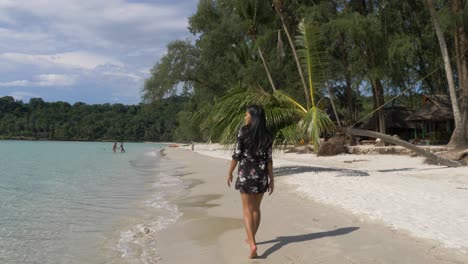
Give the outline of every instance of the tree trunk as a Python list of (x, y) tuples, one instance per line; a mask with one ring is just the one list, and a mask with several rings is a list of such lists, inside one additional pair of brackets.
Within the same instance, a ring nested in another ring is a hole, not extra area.
[(258, 47), (258, 51), (261, 59), (263, 63), (264, 68), (268, 77), (268, 79), (274, 92), (276, 91), (276, 87), (270, 73), (270, 71), (265, 60), (262, 52), (260, 48), (261, 47)]
[(378, 131), (381, 133), (385, 134), (386, 131), (385, 120), (384, 110), (380, 108), (384, 103), (383, 87), (381, 84), (379, 79), (373, 79), (371, 78), (370, 80), (372, 88), (373, 94), (374, 111), (376, 111), (377, 112), (373, 115), (375, 116), (377, 120), (377, 124), (376, 131)]
[(287, 27), (284, 16), (282, 8), (282, 2), (281, 4), (278, 0), (274, 1), (275, 5), (275, 9), (277, 13), (281, 20), (283, 28), (287, 37), (289, 43), (291, 47), (296, 64), (297, 69), (301, 79), (305, 95), (307, 110), (310, 107), (309, 102), (311, 102), (311, 99), (309, 94), (308, 89), (303, 73), (302, 67), (299, 59), (297, 53), (295, 45), (290, 33)]
[(455, 51), (456, 57), (455, 57), (457, 72), (459, 89), (460, 91), (463, 89), (465, 80), (465, 76), (463, 76), (463, 69), (462, 62), (463, 58), (462, 57), (462, 53), (463, 47), (459, 46), (461, 45), (461, 35), (459, 31), (459, 27), (457, 25), (454, 30), (454, 41)]
[(462, 119), (465, 129), (465, 141), (468, 141), (468, 89), (465, 89), (463, 98), (462, 99), (463, 106)]
[(375, 80), (376, 97), (379, 110), (378, 109), (379, 123), (379, 129), (380, 133), (386, 134), (385, 114), (383, 108), (381, 108), (384, 104), (384, 90), (380, 80), (378, 79)]
[(468, 42), (464, 26), (463, 15), (463, 0), (452, 0), (452, 11), (456, 17), (456, 25), (454, 29), (454, 36), (456, 56), (457, 66), (457, 70), (459, 82), (459, 88), (461, 100), (460, 108), (463, 127), (465, 128), (465, 139), (468, 140), (468, 74)]
[(463, 162), (451, 160), (438, 156), (430, 152), (416, 146), (406, 141), (384, 134), (366, 130), (352, 128), (338, 127), (337, 129), (344, 133), (351, 135), (378, 138), (385, 142), (387, 142), (404, 147), (413, 151), (417, 154), (421, 156), (425, 157), (441, 165), (452, 167), (457, 167), (466, 165)]
[(334, 113), (338, 126), (342, 126), (341, 125), (336, 107), (334, 101), (335, 101), (334, 94), (332, 88), (330, 84), (328, 84), (327, 87), (328, 87), (328, 91), (330, 96), (330, 99)]
[(449, 88), (449, 92), (451, 100), (454, 117), (455, 124), (455, 128), (449, 143), (448, 144), (449, 147), (460, 148), (468, 145), (468, 141), (465, 137), (465, 130), (461, 116), (453, 78), (453, 74), (451, 66), (447, 48), (445, 39), (439, 23), (436, 11), (432, 0), (426, 0), (432, 19), (443, 57), (446, 76)]
[(456, 17), (456, 25), (454, 29), (454, 37), (456, 53), (457, 65), (457, 69), (459, 81), (460, 92), (468, 88), (468, 69), (467, 60), (468, 52), (467, 50), (468, 46), (466, 33), (463, 20), (463, 1), (459, 0), (452, 0), (452, 11)]
[[(345, 95), (347, 104), (349, 121), (351, 126), (353, 126), (356, 120), (354, 118), (354, 112), (353, 97), (351, 79), (350, 73), (346, 65), (345, 76), (345, 84), (346, 82), (345, 91)], [(351, 134), (350, 143), (352, 146), (357, 145), (357, 141), (355, 136)]]
[(349, 71), (346, 70), (345, 75), (345, 84), (346, 82), (345, 90), (345, 94), (348, 111), (348, 116), (350, 124), (353, 125), (355, 122), (353, 113), (354, 111), (352, 87), (350, 74)]
[[(377, 109), (378, 107), (377, 97), (376, 94), (375, 84), (371, 79), (370, 81), (372, 89), (373, 106), (373, 110)], [(376, 130), (374, 131), (379, 131), (379, 118), (378, 113), (374, 112), (373, 116), (376, 121), (376, 126), (372, 128)]]

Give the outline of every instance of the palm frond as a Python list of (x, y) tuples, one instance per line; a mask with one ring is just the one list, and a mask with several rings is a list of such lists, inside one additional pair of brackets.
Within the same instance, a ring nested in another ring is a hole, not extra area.
[[(225, 144), (231, 144), (235, 142), (237, 133), (240, 128), (243, 124), (243, 119), (247, 106), (254, 104), (261, 105), (265, 110), (267, 125), (271, 132), (275, 135), (284, 128), (288, 126), (295, 125), (305, 113), (284, 99), (279, 100), (276, 96), (268, 93), (261, 89), (255, 88), (246, 88), (238, 87), (233, 89), (220, 99), (212, 106), (203, 113), (197, 113), (196, 120), (200, 121), (202, 127), (204, 127), (209, 139)], [(278, 142), (285, 142), (289, 143), (293, 142), (297, 143), (299, 137), (290, 136), (291, 130), (287, 140), (282, 139)]]
[(209, 108), (202, 123), (202, 127), (207, 128), (209, 139), (216, 140), (223, 144), (230, 144), (235, 142), (237, 133), (242, 125), (246, 107), (253, 104), (265, 105), (269, 100), (270, 95), (267, 93), (259, 89), (246, 89), (241, 87), (237, 87), (228, 92), (228, 93), (217, 101), (213, 106)]
[(236, 9), (240, 17), (248, 21), (250, 29), (256, 31), (258, 25), (265, 24), (271, 22), (274, 18), (273, 12), (270, 7), (271, 7), (268, 1), (252, 0), (236, 0)]
[(294, 123), (292, 124), (284, 127), (277, 131), (276, 135), (275, 146), (275, 147), (280, 148), (284, 147), (288, 145), (296, 145), (304, 139), (306, 135), (300, 132), (298, 128), (298, 124)]
[(274, 95), (278, 100), (287, 102), (291, 104), (295, 107), (297, 108), (304, 113), (308, 112), (307, 111), (306, 108), (305, 108), (298, 102), (281, 91), (280, 90), (276, 90), (278, 91), (275, 91)]
[(320, 143), (320, 139), (323, 133), (334, 130), (334, 124), (328, 115), (320, 107), (320, 101), (314, 106), (307, 110), (296, 101), (282, 92), (278, 91), (274, 93), (274, 94), (279, 100), (290, 105), (301, 118), (298, 122), (298, 124), (293, 130), (291, 126), (285, 130), (281, 129), (278, 131), (277, 140), (285, 144), (297, 144), (301, 139), (305, 139), (308, 142), (312, 141), (314, 145), (314, 149), (318, 150)]
[(332, 131), (334, 128), (334, 123), (326, 113), (317, 107), (316, 106), (310, 108), (306, 115), (302, 119), (299, 123), (298, 128), (309, 137), (308, 140), (313, 142), (315, 151), (319, 149), (320, 143), (320, 139), (322, 134), (327, 131)]
[(234, 55), (234, 57), (242, 66), (247, 67), (247, 66), (250, 61), (254, 61), (256, 58), (254, 48), (252, 44), (247, 42), (241, 42), (238, 46), (233, 46), (232, 50)]
[(298, 26), (299, 33), (296, 37), (296, 44), (298, 48), (297, 53), (304, 69), (304, 72), (308, 80), (309, 92), (311, 96), (311, 101), (313, 107), (315, 104), (314, 94), (321, 90), (326, 78), (327, 66), (324, 54), (319, 48), (319, 34), (316, 26), (311, 23), (307, 23), (303, 20)]
[(295, 109), (288, 106), (275, 105), (275, 106), (264, 106), (267, 122), (267, 126), (271, 132), (275, 134), (283, 128), (292, 124), (296, 124), (300, 120), (302, 115)]

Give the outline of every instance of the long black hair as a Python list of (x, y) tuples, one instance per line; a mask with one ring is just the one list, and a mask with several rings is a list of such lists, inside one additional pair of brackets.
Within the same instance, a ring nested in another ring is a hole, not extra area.
[(254, 153), (258, 151), (267, 149), (272, 142), (272, 136), (271, 132), (267, 129), (265, 111), (261, 106), (255, 105), (249, 105), (246, 110), (251, 116), (251, 121), (248, 125), (248, 135), (247, 137), (250, 143), (248, 147), (251, 152)]

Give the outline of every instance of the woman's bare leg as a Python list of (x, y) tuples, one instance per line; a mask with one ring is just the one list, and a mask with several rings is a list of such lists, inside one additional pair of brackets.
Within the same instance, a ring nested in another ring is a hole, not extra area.
[(253, 234), (254, 226), (253, 215), (252, 211), (253, 201), (253, 195), (244, 193), (241, 193), (241, 197), (243, 210), (244, 222), (246, 232), (250, 247), (250, 251), (249, 258), (255, 258), (257, 255), (257, 248), (254, 233)]
[[(253, 194), (253, 200), (251, 209), (253, 218), (253, 236), (255, 237), (259, 227), (261, 220), (261, 214), (260, 207), (262, 199), (264, 194), (262, 193), (258, 194)], [(249, 244), (249, 240), (248, 238), (244, 241), (248, 244)]]
[(261, 219), (261, 215), (260, 206), (263, 196), (263, 193), (259, 193), (261, 194), (254, 194), (253, 197), (252, 209), (253, 221), (253, 236), (255, 237), (259, 227)]

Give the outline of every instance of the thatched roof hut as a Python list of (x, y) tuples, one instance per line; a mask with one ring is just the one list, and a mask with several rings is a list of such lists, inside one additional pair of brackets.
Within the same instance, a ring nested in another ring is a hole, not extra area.
[(451, 101), (449, 95), (423, 95), (423, 103), (422, 107), (411, 115), (406, 118), (406, 120), (411, 122), (418, 121), (446, 121), (454, 119), (453, 114)]
[[(416, 127), (405, 119), (412, 114), (412, 111), (406, 107), (400, 106), (389, 106), (383, 108), (384, 112), (386, 128), (392, 130), (406, 129)], [(369, 130), (374, 130), (379, 127), (378, 120), (378, 116), (375, 114), (359, 127)]]
[(445, 144), (449, 139), (454, 127), (454, 120), (451, 101), (449, 95), (423, 95), (423, 105), (411, 115), (406, 118), (407, 121), (416, 125), (417, 129), (415, 129), (415, 138), (428, 139), (430, 140), (432, 144)]

